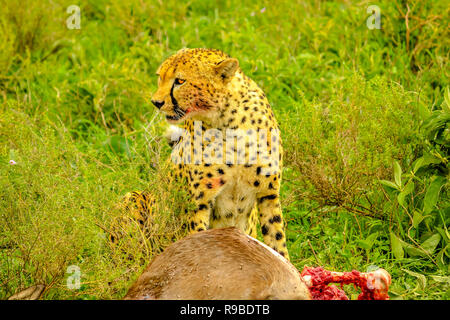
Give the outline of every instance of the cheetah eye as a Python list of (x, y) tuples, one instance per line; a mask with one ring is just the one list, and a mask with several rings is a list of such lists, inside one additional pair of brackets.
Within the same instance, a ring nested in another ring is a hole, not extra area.
[(174, 84), (179, 85), (181, 85), (185, 83), (185, 80), (179, 79), (180, 78), (175, 78)]

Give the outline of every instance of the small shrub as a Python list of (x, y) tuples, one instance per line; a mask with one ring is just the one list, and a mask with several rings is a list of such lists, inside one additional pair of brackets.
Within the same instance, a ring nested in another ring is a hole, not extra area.
[(448, 260), (449, 254), (450, 242), (448, 227), (450, 223), (450, 204), (448, 190), (450, 172), (449, 167), (450, 154), (449, 150), (450, 142), (448, 135), (450, 128), (450, 91), (448, 86), (444, 92), (445, 98), (441, 106), (429, 113), (422, 127), (423, 134), (426, 138), (422, 154), (416, 159), (406, 165), (407, 170), (403, 172), (400, 165), (397, 161), (394, 166), (394, 181), (380, 180), (388, 195), (388, 200), (383, 209), (392, 222), (391, 235), (391, 245), (394, 258), (401, 259), (406, 254), (412, 257), (422, 257), (430, 260), (440, 268), (448, 272), (449, 268)]
[[(369, 81), (357, 76), (343, 82), (336, 83), (332, 99), (323, 102), (302, 100), (304, 102), (295, 104), (296, 108), (287, 115), (290, 119), (283, 132), (288, 132), (285, 144), (286, 161), (293, 173), (286, 175), (286, 179), (297, 186), (299, 198), (316, 201), (319, 206), (335, 207), (366, 215), (382, 218), (381, 202), (386, 201), (377, 189), (378, 180), (390, 177), (392, 159), (400, 159), (406, 163), (413, 159), (421, 138), (414, 128), (418, 126), (419, 120), (415, 110), (415, 97), (398, 85), (379, 77)], [(287, 129), (293, 127), (295, 122), (296, 129)]]

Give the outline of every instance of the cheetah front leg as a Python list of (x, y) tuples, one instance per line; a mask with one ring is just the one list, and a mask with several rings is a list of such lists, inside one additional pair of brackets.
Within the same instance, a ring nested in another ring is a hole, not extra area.
[(289, 256), (286, 245), (286, 239), (285, 235), (284, 224), (279, 196), (277, 193), (261, 196), (257, 198), (257, 203), (260, 216), (260, 222), (264, 243), (271, 247), (289, 260)]
[(188, 223), (188, 230), (190, 234), (202, 231), (209, 229), (209, 223), (212, 209), (212, 205), (202, 202), (196, 202), (197, 206), (197, 207), (194, 211), (192, 216), (189, 218)]
[(188, 221), (188, 230), (190, 234), (209, 229), (210, 225), (210, 220), (214, 206), (215, 200), (225, 183), (221, 177), (213, 177), (212, 173), (208, 171), (206, 178), (200, 177), (199, 180), (194, 180), (190, 187), (190, 191), (196, 207)]

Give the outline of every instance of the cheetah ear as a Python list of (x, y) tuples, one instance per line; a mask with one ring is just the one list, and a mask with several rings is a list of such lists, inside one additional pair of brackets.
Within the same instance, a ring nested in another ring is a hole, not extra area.
[(235, 73), (239, 66), (239, 63), (237, 59), (233, 58), (228, 58), (220, 62), (214, 67), (217, 74), (221, 76), (223, 80), (225, 80), (231, 78)]

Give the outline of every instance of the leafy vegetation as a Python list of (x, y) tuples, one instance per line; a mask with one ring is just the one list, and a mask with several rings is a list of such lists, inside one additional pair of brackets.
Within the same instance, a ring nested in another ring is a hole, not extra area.
[[(206, 47), (220, 49), (239, 59), (241, 68), (265, 90), (280, 124), (285, 152), (282, 192), (283, 209), (287, 222), (288, 245), (293, 263), (298, 267), (320, 265), (329, 269), (365, 271), (380, 266), (392, 274), (391, 299), (450, 299), (449, 238), (450, 211), (449, 190), (450, 102), (449, 81), (449, 8), (445, 1), (379, 1), (381, 29), (368, 29), (367, 24), (369, 1), (291, 1), (263, 2), (241, 1), (80, 1), (81, 29), (66, 28), (71, 1), (0, 1), (0, 248), (0, 298), (5, 298), (34, 284), (46, 284), (43, 299), (120, 299), (150, 258), (173, 241), (182, 237), (176, 217), (183, 209), (185, 195), (167, 186), (164, 162), (171, 151), (162, 138), (165, 122), (148, 101), (156, 86), (154, 72), (163, 59), (183, 47)], [(117, 248), (109, 246), (108, 227), (124, 213), (116, 205), (127, 191), (149, 189), (157, 198), (158, 219), (153, 226), (153, 241), (145, 240), (131, 223), (125, 232), (129, 235)], [(71, 275), (67, 267), (77, 265), (81, 272), (81, 288), (70, 290), (66, 284)], [(355, 298), (356, 290), (345, 287)]]

